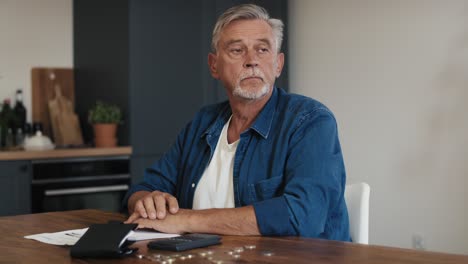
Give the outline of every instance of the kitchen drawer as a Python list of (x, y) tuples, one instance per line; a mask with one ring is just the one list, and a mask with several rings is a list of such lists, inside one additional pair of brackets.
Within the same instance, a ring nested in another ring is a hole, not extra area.
[(31, 171), (31, 161), (0, 161), (0, 198), (2, 202), (0, 208), (0, 216), (27, 214), (31, 212)]

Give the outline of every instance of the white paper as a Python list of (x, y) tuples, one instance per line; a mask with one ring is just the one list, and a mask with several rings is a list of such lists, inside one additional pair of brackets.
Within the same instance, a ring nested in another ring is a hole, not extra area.
[[(81, 229), (68, 230), (59, 232), (51, 233), (44, 233), (26, 236), (23, 238), (36, 240), (44, 243), (56, 245), (67, 245), (71, 246), (75, 244), (87, 230), (89, 228), (85, 228)], [(131, 231), (127, 237), (128, 240), (133, 241), (147, 240), (152, 239), (176, 237), (180, 235), (174, 234), (161, 233), (156, 231), (142, 230), (134, 230), (136, 231)]]
[(175, 237), (179, 236), (179, 234), (175, 234), (161, 233), (156, 231), (140, 230), (135, 230), (134, 232), (133, 230), (128, 238), (128, 240), (133, 241), (147, 240), (151, 239), (164, 238), (168, 238)]
[(28, 239), (33, 239), (44, 243), (56, 245), (69, 245), (71, 246), (75, 244), (87, 230), (89, 228), (86, 228), (82, 229), (78, 229), (52, 233), (44, 233), (26, 236), (24, 237)]

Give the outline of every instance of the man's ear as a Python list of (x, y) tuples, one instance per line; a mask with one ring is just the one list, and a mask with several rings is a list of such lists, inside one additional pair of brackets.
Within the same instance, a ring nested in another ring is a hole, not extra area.
[(284, 53), (278, 53), (277, 58), (276, 74), (276, 78), (277, 78), (281, 75), (282, 69), (284, 65)]
[(208, 56), (208, 63), (210, 71), (211, 74), (213, 78), (218, 79), (219, 79), (219, 75), (217, 69), (217, 55), (213, 53), (209, 53)]

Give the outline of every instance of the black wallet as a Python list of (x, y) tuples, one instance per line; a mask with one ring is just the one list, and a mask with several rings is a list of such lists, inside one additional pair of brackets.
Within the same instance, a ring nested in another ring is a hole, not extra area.
[(128, 248), (129, 242), (128, 244), (127, 238), (132, 230), (136, 229), (137, 224), (128, 224), (111, 223), (107, 224), (92, 224), (87, 231), (70, 250), (70, 256), (79, 258), (90, 257), (121, 257), (129, 255), (136, 251), (137, 249)]

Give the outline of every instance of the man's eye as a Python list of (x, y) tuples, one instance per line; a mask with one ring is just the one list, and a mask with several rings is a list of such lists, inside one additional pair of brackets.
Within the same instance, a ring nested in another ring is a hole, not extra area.
[(236, 54), (240, 54), (242, 51), (242, 49), (231, 49), (231, 51), (230, 49), (231, 53)]
[(261, 48), (257, 51), (262, 54), (265, 53), (269, 52), (269, 49), (267, 48)]

